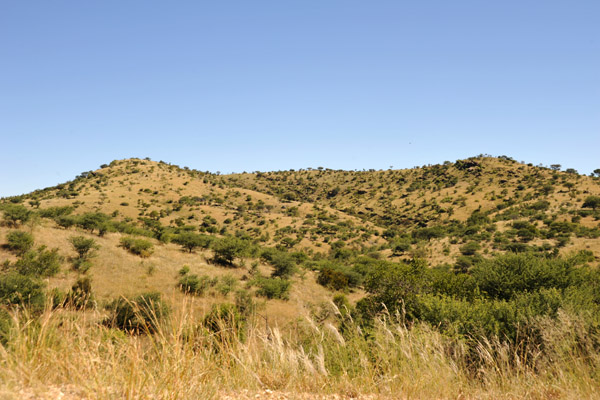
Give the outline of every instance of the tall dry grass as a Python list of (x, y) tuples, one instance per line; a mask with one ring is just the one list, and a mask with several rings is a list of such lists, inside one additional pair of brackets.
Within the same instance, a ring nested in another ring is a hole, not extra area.
[(0, 396), (17, 399), (24, 393), (45, 394), (57, 389), (74, 398), (107, 399), (196, 399), (219, 398), (225, 395), (269, 389), (287, 393), (356, 395), (367, 394), (383, 398), (484, 398), (497, 399), (598, 398), (600, 385), (600, 356), (589, 345), (587, 334), (578, 320), (563, 313), (558, 324), (548, 320), (540, 321), (544, 347), (512, 346), (497, 340), (485, 340), (473, 343), (445, 337), (426, 325), (405, 326), (400, 319), (392, 316), (378, 320), (368, 335), (348, 318), (343, 333), (332, 324), (318, 325), (307, 317), (284, 330), (266, 326), (259, 318), (251, 321), (244, 340), (234, 332), (226, 329), (219, 333), (207, 330), (193, 317), (192, 304), (186, 303), (152, 335), (129, 335), (98, 323), (105, 317), (99, 312), (76, 312), (65, 309), (46, 310), (41, 316), (35, 318), (25, 312), (13, 313), (13, 325), (6, 344), (0, 348)]

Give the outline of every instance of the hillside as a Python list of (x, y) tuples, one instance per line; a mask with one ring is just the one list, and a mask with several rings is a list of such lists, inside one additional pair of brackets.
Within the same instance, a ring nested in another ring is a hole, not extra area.
[[(596, 261), (600, 255), (600, 211), (582, 206), (587, 197), (600, 195), (600, 179), (516, 162), (508, 158), (478, 157), (451, 163), (400, 170), (374, 171), (340, 171), (324, 169), (219, 175), (148, 160), (132, 159), (115, 161), (96, 170), (83, 173), (72, 181), (26, 195), (2, 200), (8, 204), (21, 203), (32, 211), (71, 206), (73, 215), (102, 213), (110, 216), (111, 220), (131, 228), (127, 231), (150, 237), (156, 250), (151, 256), (142, 259), (119, 248), (119, 240), (123, 235), (112, 228), (98, 240), (100, 247), (92, 272), (95, 289), (101, 298), (150, 290), (170, 293), (177, 284), (177, 271), (184, 265), (190, 266), (192, 272), (217, 276), (233, 274), (238, 279), (245, 275), (253, 257), (246, 257), (244, 269), (223, 269), (208, 263), (211, 254), (203, 249), (189, 254), (171, 241), (172, 236), (184, 231), (202, 233), (212, 236), (235, 235), (266, 247), (277, 247), (287, 252), (347, 262), (360, 254), (395, 261), (417, 258), (426, 260), (429, 266), (445, 264), (465, 270), (477, 259), (508, 251), (557, 253), (566, 254), (587, 249)], [(50, 218), (38, 218), (26, 227), (34, 234), (37, 244), (59, 249), (64, 256), (73, 256), (67, 239), (79, 230), (62, 227)], [(329, 296), (324, 288), (315, 284), (314, 266), (306, 269), (292, 296), (299, 306), (307, 301), (317, 303), (326, 301)], [(67, 288), (75, 276), (65, 271), (53, 284)], [(0, 250), (0, 262), (15, 259), (14, 254)], [(9, 227), (0, 229), (0, 241), (4, 241)], [(260, 268), (270, 270), (268, 265), (261, 261)], [(285, 302), (283, 314), (291, 312)]]
[[(0, 253), (0, 344), (24, 342), (14, 349), (28, 349), (37, 334), (15, 317), (23, 304), (30, 308), (27, 318), (41, 318), (75, 342), (83, 331), (89, 354), (68, 353), (74, 358), (103, 359), (113, 369), (123, 354), (105, 360), (104, 345), (136, 355), (143, 367), (128, 372), (114, 392), (107, 391), (103, 398), (122, 396), (132, 374), (169, 376), (142, 368), (158, 368), (165, 360), (151, 356), (153, 348), (166, 348), (174, 364), (199, 361), (206, 369), (213, 392), (207, 393), (205, 380), (181, 373), (196, 384), (193, 396), (221, 397), (244, 388), (320, 392), (330, 384), (334, 393), (373, 393), (394, 398), (396, 389), (417, 397), (458, 397), (468, 388), (468, 397), (502, 396), (514, 384), (528, 387), (522, 376), (536, 382), (531, 397), (584, 397), (597, 382), (600, 349), (600, 177), (578, 175), (575, 171), (519, 163), (507, 157), (479, 157), (404, 170), (345, 171), (318, 169), (221, 175), (144, 159), (117, 160), (57, 186), (1, 200)], [(174, 313), (169, 325), (161, 324), (163, 309), (154, 307), (150, 317), (143, 312), (147, 300)], [(570, 359), (588, 360), (577, 365), (577, 388), (570, 387)], [(49, 342), (45, 355), (65, 351), (58, 340)], [(52, 381), (52, 359), (38, 356), (49, 364), (42, 381)], [(30, 367), (12, 365), (0, 373), (7, 380), (12, 372)], [(64, 364), (63, 382), (74, 373), (71, 365)], [(34, 365), (39, 361), (14, 352), (14, 363), (24, 357)], [(144, 332), (160, 344), (136, 340)], [(127, 304), (134, 304), (137, 311), (127, 311)], [(440, 367), (444, 374), (432, 379)]]

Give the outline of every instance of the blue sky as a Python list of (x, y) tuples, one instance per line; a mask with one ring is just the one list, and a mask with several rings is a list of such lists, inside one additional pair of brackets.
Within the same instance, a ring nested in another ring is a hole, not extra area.
[(320, 166), (339, 169), (405, 168), (480, 154), (504, 155), (535, 164), (559, 163), (588, 174), (600, 164), (600, 1), (586, 1), (355, 1), (313, 0), (295, 1), (31, 1), (0, 1), (0, 196), (14, 195), (63, 182), (116, 158), (147, 157), (193, 168), (220, 172), (291, 169)]

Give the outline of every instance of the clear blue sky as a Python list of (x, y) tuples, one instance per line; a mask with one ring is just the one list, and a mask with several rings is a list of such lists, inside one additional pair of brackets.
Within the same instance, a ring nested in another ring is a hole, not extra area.
[(403, 168), (488, 153), (546, 165), (556, 163), (587, 173), (600, 166), (600, 0), (416, 1), (305, 0), (301, 1), (122, 1), (0, 0), (0, 196), (14, 195), (63, 182), (116, 158), (147, 157), (193, 168), (221, 172), (288, 169), (319, 166), (344, 169)]

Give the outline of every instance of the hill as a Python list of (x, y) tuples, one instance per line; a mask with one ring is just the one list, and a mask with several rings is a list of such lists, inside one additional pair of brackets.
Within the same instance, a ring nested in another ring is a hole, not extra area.
[[(0, 228), (0, 298), (4, 312), (14, 312), (15, 306), (28, 305), (35, 316), (49, 308), (63, 309), (87, 327), (86, 316), (110, 331), (97, 334), (104, 338), (119, 329), (132, 333), (162, 331), (153, 319), (163, 315), (160, 307), (140, 321), (127, 314), (127, 304), (144, 304), (149, 298), (178, 314), (182, 325), (200, 323), (207, 331), (223, 332), (211, 318), (217, 318), (235, 333), (244, 351), (272, 351), (273, 335), (287, 335), (276, 352), (290, 351), (297, 363), (307, 350), (306, 367), (332, 376), (336, 385), (357, 385), (363, 369), (376, 375), (385, 352), (396, 352), (384, 338), (392, 327), (395, 346), (407, 335), (427, 348), (431, 340), (454, 351), (443, 368), (459, 363), (467, 381), (471, 369), (485, 364), (481, 343), (493, 344), (491, 360), (496, 362), (504, 345), (514, 350), (515, 357), (530, 357), (541, 348), (552, 349), (558, 336), (546, 336), (569, 317), (580, 338), (591, 343), (586, 357), (597, 358), (600, 300), (597, 287), (600, 282), (600, 177), (578, 175), (575, 171), (519, 163), (507, 157), (478, 157), (403, 170), (339, 171), (324, 168), (222, 175), (144, 159), (117, 160), (60, 185), (1, 200), (2, 224)], [(0, 339), (10, 343), (12, 321), (0, 317)], [(370, 354), (371, 340), (380, 340), (382, 354)], [(399, 373), (401, 366), (390, 362), (386, 377)], [(361, 368), (353, 364), (352, 351), (362, 354)], [(541, 361), (526, 362), (535, 377)], [(345, 371), (348, 381), (334, 379), (334, 371)], [(548, 350), (541, 350), (545, 361), (558, 356)], [(506, 365), (517, 377), (522, 371), (513, 370), (515, 358)], [(253, 357), (243, 368), (258, 368)], [(370, 380), (367, 392), (381, 390)], [(180, 337), (206, 337), (194, 331)], [(260, 388), (274, 387), (261, 379)], [(595, 363), (588, 372), (592, 375), (597, 371)], [(434, 391), (432, 397), (446, 396)]]

